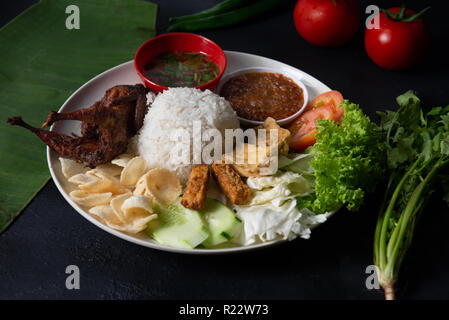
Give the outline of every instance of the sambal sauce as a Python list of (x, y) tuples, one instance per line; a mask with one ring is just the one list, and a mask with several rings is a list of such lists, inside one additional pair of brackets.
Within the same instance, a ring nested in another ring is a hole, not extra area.
[(278, 120), (286, 118), (296, 113), (302, 106), (304, 102), (303, 90), (291, 79), (281, 74), (266, 72), (251, 72), (242, 74), (228, 80), (223, 86), (221, 90), (220, 95), (230, 102), (232, 106), (241, 118), (258, 121), (264, 121), (268, 116)]

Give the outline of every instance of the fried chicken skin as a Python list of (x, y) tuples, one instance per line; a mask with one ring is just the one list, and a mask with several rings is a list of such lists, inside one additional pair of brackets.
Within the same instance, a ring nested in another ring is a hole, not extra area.
[(194, 167), (191, 172), (189, 178), (186, 189), (181, 199), (181, 203), (184, 207), (195, 210), (203, 210), (207, 192), (208, 181), (209, 175), (209, 165), (202, 164)]
[(250, 201), (251, 195), (251, 191), (247, 184), (243, 181), (238, 173), (233, 169), (231, 165), (227, 164), (222, 164), (214, 162), (212, 165), (212, 169), (220, 187), (223, 192), (233, 204), (242, 205), (246, 204)]
[(7, 119), (7, 123), (24, 127), (38, 136), (42, 141), (59, 154), (83, 162), (91, 168), (110, 161), (118, 155), (126, 151), (129, 139), (139, 130), (143, 123), (143, 119), (147, 110), (146, 95), (149, 90), (140, 84), (135, 85), (118, 85), (107, 90), (103, 98), (89, 107), (72, 112), (62, 113), (51, 111), (41, 128), (43, 128), (61, 120), (77, 120), (82, 122), (81, 131), (81, 137), (68, 135), (33, 127), (24, 122), (20, 116)]

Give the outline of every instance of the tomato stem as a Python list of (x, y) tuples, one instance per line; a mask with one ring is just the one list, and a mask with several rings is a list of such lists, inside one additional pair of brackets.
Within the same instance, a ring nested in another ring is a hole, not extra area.
[(431, 7), (429, 6), (422, 10), (418, 13), (414, 15), (412, 15), (408, 17), (403, 19), (402, 21), (405, 22), (412, 22), (423, 15), (424, 13), (428, 11)]
[(406, 10), (406, 8), (404, 4), (402, 4), (400, 8), (400, 10), (398, 18), (401, 20), (404, 18)]
[(408, 16), (406, 16), (406, 9), (405, 5), (401, 5), (399, 13), (396, 13), (385, 9), (381, 9), (381, 11), (385, 13), (386, 17), (391, 20), (401, 22), (412, 22), (419, 18), (420, 17), (432, 7), (426, 7), (426, 8), (415, 14)]

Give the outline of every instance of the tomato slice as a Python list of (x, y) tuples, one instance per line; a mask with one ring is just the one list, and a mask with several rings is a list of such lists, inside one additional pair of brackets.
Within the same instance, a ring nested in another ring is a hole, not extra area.
[(335, 122), (339, 122), (342, 117), (344, 114), (344, 108), (342, 107), (338, 107), (338, 106), (334, 108), (334, 120)]
[(335, 115), (334, 120), (335, 122), (339, 122), (344, 113), (344, 109), (338, 106), (343, 102), (343, 96), (339, 91), (333, 90), (334, 91), (329, 91), (319, 95), (310, 101), (307, 106), (307, 109), (311, 109), (318, 108), (324, 106), (331, 106), (334, 110)]
[(344, 114), (344, 109), (338, 106), (343, 102), (343, 97), (341, 93), (335, 90), (321, 94), (310, 101), (307, 106), (306, 111), (291, 124), (288, 128), (292, 135), (290, 144), (290, 148), (296, 151), (303, 151), (316, 142), (315, 136), (317, 132), (316, 127), (316, 119), (335, 120), (333, 121), (338, 122)]
[(307, 106), (308, 109), (318, 108), (324, 106), (330, 106), (336, 109), (343, 101), (343, 97), (341, 93), (339, 91), (333, 90), (332, 90), (319, 95), (310, 101)]
[(304, 113), (293, 122), (288, 128), (292, 135), (290, 143), (290, 148), (296, 151), (303, 151), (314, 144), (316, 140), (315, 136), (317, 132), (316, 127), (316, 119), (335, 120), (334, 108), (330, 106), (321, 106), (323, 107), (314, 108), (309, 110)]
[(294, 139), (292, 139), (290, 143), (290, 147), (292, 150), (299, 151), (303, 151), (307, 149), (309, 147), (315, 144), (316, 140), (315, 136), (317, 132), (316, 130), (312, 130), (302, 135), (295, 135)]

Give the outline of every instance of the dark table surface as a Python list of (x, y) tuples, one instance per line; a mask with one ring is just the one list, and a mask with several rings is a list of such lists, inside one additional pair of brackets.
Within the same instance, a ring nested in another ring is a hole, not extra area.
[[(61, 299), (383, 299), (383, 292), (366, 289), (366, 267), (372, 263), (372, 242), (378, 199), (370, 198), (359, 213), (340, 212), (332, 219), (314, 231), (310, 240), (297, 240), (267, 249), (244, 254), (217, 256), (196, 256), (173, 254), (141, 247), (112, 236), (90, 223), (69, 206), (58, 191), (52, 180), (40, 192), (10, 228), (0, 236), (0, 299), (40, 298)], [(332, 88), (340, 90), (346, 98), (361, 104), (364, 111), (374, 119), (376, 110), (395, 107), (394, 98), (409, 89), (415, 89), (428, 107), (449, 103), (449, 90), (447, 50), (442, 45), (449, 40), (449, 30), (443, 1), (407, 1), (409, 7), (419, 10), (428, 5), (434, 7), (425, 15), (431, 29), (433, 46), (426, 61), (414, 70), (403, 72), (391, 72), (381, 69), (372, 63), (364, 51), (362, 27), (355, 39), (344, 47), (331, 49), (315, 47), (307, 43), (295, 32), (291, 10), (259, 21), (230, 28), (199, 33), (215, 41), (224, 49), (252, 53), (281, 61), (303, 70), (319, 79)], [(449, 242), (446, 236), (449, 228), (449, 209), (436, 198), (427, 207), (419, 223), (417, 233), (401, 274), (398, 297), (409, 299), (449, 299)], [(213, 5), (216, 1), (207, 0), (173, 1), (164, 0), (159, 2), (158, 31), (164, 33), (169, 17), (195, 12)], [(3, 1), (0, 5), (0, 26), (5, 24), (36, 1)], [(65, 286), (65, 270), (67, 265), (78, 265), (81, 275), (81, 290), (67, 290)], [(360, 1), (362, 10), (369, 4), (376, 4), (388, 8), (398, 1)]]

